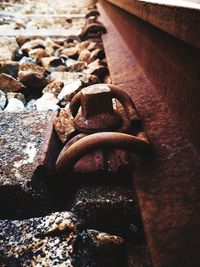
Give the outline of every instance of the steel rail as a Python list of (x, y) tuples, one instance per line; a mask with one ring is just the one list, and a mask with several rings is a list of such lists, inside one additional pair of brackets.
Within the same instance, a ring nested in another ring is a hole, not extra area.
[[(199, 228), (200, 214), (200, 181), (199, 177), (200, 167), (200, 144), (199, 140), (200, 128), (200, 113), (199, 109), (200, 95), (200, 55), (199, 50), (147, 23), (140, 19), (143, 15), (149, 20), (157, 20), (155, 10), (160, 10), (159, 16), (163, 15), (162, 21), (169, 19), (169, 24), (173, 15), (168, 16), (171, 8), (134, 1), (113, 0), (105, 1), (101, 0), (99, 6), (102, 20), (107, 29), (107, 34), (102, 36), (107, 60), (113, 84), (126, 91), (133, 99), (141, 118), (144, 122), (145, 130), (155, 151), (153, 161), (147, 166), (143, 166), (133, 177), (133, 188), (136, 193), (143, 223), (147, 242), (150, 252), (153, 267), (183, 267), (200, 266), (199, 244), (200, 244)], [(190, 30), (194, 43), (199, 44), (200, 38), (193, 33), (200, 27), (196, 24), (196, 28)], [(128, 12), (116, 6), (116, 3), (127, 3)], [(194, 25), (195, 14), (188, 27)], [(186, 14), (192, 15), (194, 11), (186, 10)], [(137, 11), (138, 13), (132, 12), (129, 7)], [(199, 12), (197, 12), (197, 17), (199, 21)], [(138, 15), (139, 19), (131, 14)]]
[(189, 3), (188, 1), (181, 1), (181, 5), (178, 1), (168, 1), (164, 0), (160, 1), (154, 0), (150, 1), (128, 0), (106, 0), (111, 3), (136, 16), (146, 21), (172, 35), (180, 39), (197, 48), (200, 48), (200, 34), (199, 36), (200, 28), (200, 4)]

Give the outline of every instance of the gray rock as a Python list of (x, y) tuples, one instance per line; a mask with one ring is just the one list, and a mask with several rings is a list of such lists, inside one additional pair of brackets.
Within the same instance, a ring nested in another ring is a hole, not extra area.
[(79, 52), (80, 52), (85, 49), (89, 50), (90, 52), (96, 49), (97, 48), (103, 47), (102, 46), (102, 44), (98, 42), (96, 42), (89, 40), (85, 40), (87, 41), (83, 41), (78, 44), (77, 45)]
[(111, 251), (115, 249), (120, 249), (124, 246), (124, 242), (123, 238), (120, 237), (115, 235), (111, 235), (107, 233), (101, 232), (98, 231), (93, 229), (88, 229), (90, 230), (87, 230), (88, 235), (90, 236), (97, 251), (100, 252), (108, 252), (109, 248)]
[(25, 106), (26, 102), (24, 95), (21, 93), (8, 92), (7, 95), (8, 100), (13, 99), (11, 98), (15, 98), (19, 100), (20, 100)]
[(50, 67), (46, 70), (51, 73), (54, 72), (67, 72), (68, 70), (67, 66), (64, 65), (60, 65), (56, 67)]
[(35, 39), (24, 43), (21, 47), (22, 51), (26, 53), (28, 53), (30, 50), (38, 48), (45, 48), (45, 41), (44, 41), (41, 39)]
[(55, 265), (72, 267), (72, 260), (71, 256), (73, 252), (72, 242), (75, 237), (77, 220), (75, 216), (69, 212), (56, 212), (44, 217), (33, 218), (20, 221), (18, 220), (1, 220), (0, 223), (1, 230), (0, 251), (0, 262), (1, 266), (53, 266)]
[(100, 44), (96, 42), (90, 41), (90, 42), (87, 48), (89, 51), (93, 51), (94, 50), (100, 46)]
[(88, 266), (101, 267), (119, 267), (126, 266), (125, 244), (124, 239), (116, 235), (111, 235), (107, 233), (91, 229), (83, 231), (78, 233), (78, 234), (74, 241), (73, 246), (73, 251), (75, 255), (75, 260), (74, 262), (75, 266), (88, 267)]
[(89, 74), (85, 74), (85, 75), (81, 77), (81, 81), (84, 88), (85, 87), (95, 84), (100, 83), (100, 81), (98, 77), (94, 75)]
[(42, 67), (27, 61), (26, 61), (22, 63), (21, 62), (18, 75), (18, 79), (24, 83), (27, 87), (35, 89), (42, 89), (46, 86), (48, 82), (45, 77), (45, 69)]
[(1, 233), (0, 248), (0, 263), (2, 267), (15, 266), (52, 266), (56, 265), (69, 267), (78, 266), (84, 267), (88, 266), (111, 267), (119, 267), (124, 266), (123, 262), (125, 255), (123, 238), (115, 235), (111, 235), (106, 233), (91, 229), (87, 230), (78, 231), (77, 226), (78, 222), (76, 216), (70, 212), (56, 212), (44, 217), (39, 217), (22, 220), (0, 220)]
[(72, 65), (76, 63), (78, 61), (70, 58), (67, 58), (66, 61), (66, 66), (69, 67), (71, 66), (69, 65)]
[(19, 48), (15, 50), (12, 55), (11, 60), (15, 61), (19, 61), (22, 60), (23, 56), (24, 58), (24, 55), (21, 49)]
[(10, 60), (14, 51), (19, 48), (19, 47), (16, 41), (15, 37), (1, 37), (0, 40), (0, 61)]
[(64, 86), (64, 83), (63, 82), (58, 80), (55, 80), (50, 83), (43, 89), (43, 93), (53, 93), (55, 97), (57, 97), (61, 91)]
[(90, 62), (95, 61), (93, 60), (100, 59), (101, 60), (105, 58), (105, 53), (103, 49), (98, 48), (94, 50), (91, 52), (90, 58)]
[(15, 98), (10, 98), (8, 101), (8, 103), (5, 109), (4, 110), (4, 111), (9, 112), (17, 112), (24, 111), (25, 109), (25, 107), (23, 103), (19, 99)]
[(83, 61), (77, 61), (72, 59), (68, 59), (66, 62), (66, 66), (67, 66), (69, 71), (79, 72), (84, 71), (82, 70), (86, 67), (86, 63)]
[(82, 84), (80, 80), (74, 80), (74, 81), (70, 83), (65, 85), (60, 93), (59, 92), (58, 99), (60, 100), (64, 98), (68, 100), (72, 99), (72, 98), (81, 88)]
[(15, 30), (24, 29), (26, 28), (25, 24), (21, 21), (23, 20), (18, 20), (20, 21), (16, 21), (15, 24), (14, 28)]
[(21, 64), (25, 62), (29, 62), (35, 64), (37, 63), (30, 57), (28, 57), (24, 56), (19, 62), (19, 64)]
[(34, 99), (30, 100), (26, 105), (26, 109), (29, 110), (36, 110), (37, 109), (35, 101), (36, 103), (36, 100)]
[[(139, 234), (140, 226), (138, 220), (138, 210), (134, 199), (133, 194), (129, 186), (128, 181), (125, 181), (124, 175), (128, 175), (123, 173), (123, 177), (120, 177), (126, 185), (87, 186), (83, 186), (82, 188), (78, 189), (74, 197), (72, 207), (72, 212), (74, 212), (81, 221), (85, 222), (86, 228), (95, 228), (103, 231), (110, 232), (121, 235), (122, 234), (126, 234), (136, 236)], [(77, 184), (81, 187), (83, 177), (77, 180)], [(97, 176), (96, 174), (96, 179), (102, 179), (101, 175)], [(108, 184), (108, 180), (113, 178), (106, 178), (107, 185)], [(101, 181), (96, 181), (93, 183), (101, 183)], [(115, 185), (117, 182), (115, 176)], [(94, 179), (92, 176), (90, 179)]]
[(50, 56), (50, 53), (45, 49), (41, 48), (38, 48), (30, 50), (28, 54), (30, 58), (32, 58), (33, 61), (39, 63), (41, 63), (41, 60), (42, 58)]
[(126, 259), (125, 248), (125, 242), (123, 238), (119, 236), (97, 231), (98, 230), (90, 229), (86, 231), (90, 239), (91, 237), (93, 248), (93, 253), (95, 256), (95, 260), (98, 264), (98, 266), (111, 267), (122, 266), (126, 266), (125, 263)]
[(5, 93), (4, 92), (0, 90), (0, 110), (3, 110), (5, 107), (7, 102), (7, 98)]
[(57, 80), (62, 81), (65, 85), (71, 83), (75, 80), (79, 80), (84, 84), (82, 85), (88, 84), (90, 85), (95, 83), (99, 83), (99, 78), (94, 75), (88, 74), (81, 72), (64, 72), (54, 71), (56, 72), (52, 72), (50, 77), (51, 77), (52, 80), (56, 79)]
[(52, 72), (51, 75), (51, 79), (53, 80), (55, 79), (61, 81), (65, 84), (66, 84), (70, 83), (74, 81), (74, 79), (78, 79), (84, 75), (81, 73), (76, 73), (64, 72), (54, 71), (56, 72)]
[(79, 51), (80, 52), (85, 49), (87, 49), (90, 43), (90, 41), (88, 40), (84, 40), (86, 41), (83, 41), (78, 44), (77, 43), (77, 47)]
[(49, 111), (47, 110), (53, 111), (57, 111), (61, 108), (56, 104), (58, 103), (58, 99), (55, 97), (53, 93), (46, 92), (48, 93), (44, 93), (43, 96), (36, 100), (36, 102), (35, 102), (37, 110), (42, 111)]
[(46, 47), (46, 49), (49, 53), (51, 56), (54, 52), (54, 51), (60, 48), (61, 48), (61, 46), (55, 42), (50, 38), (49, 37), (45, 39)]

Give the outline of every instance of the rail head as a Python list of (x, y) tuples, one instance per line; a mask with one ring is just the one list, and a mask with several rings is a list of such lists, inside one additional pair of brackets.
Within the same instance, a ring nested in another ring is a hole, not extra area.
[(132, 14), (160, 29), (191, 45), (196, 48), (200, 49), (200, 37), (199, 33), (200, 29), (200, 0), (180, 0), (176, 1), (168, 0), (105, 0)]

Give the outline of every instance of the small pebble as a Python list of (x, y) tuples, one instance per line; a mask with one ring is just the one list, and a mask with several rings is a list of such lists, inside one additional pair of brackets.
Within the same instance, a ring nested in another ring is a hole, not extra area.
[(57, 111), (61, 108), (57, 105), (58, 101), (55, 97), (53, 93), (44, 93), (43, 96), (36, 100), (35, 105), (36, 103), (37, 110), (42, 111), (46, 111), (50, 110), (51, 111)]
[(72, 59), (68, 59), (66, 62), (66, 66), (67, 66), (69, 71), (79, 72), (83, 71), (84, 67), (85, 69), (86, 63), (82, 61), (77, 61)]
[(43, 89), (43, 93), (53, 93), (55, 97), (57, 97), (61, 91), (64, 86), (64, 83), (63, 82), (58, 80), (55, 80), (50, 83)]
[(44, 41), (41, 39), (35, 39), (30, 41), (29, 41), (25, 43), (21, 46), (22, 51), (26, 53), (27, 53), (31, 50), (37, 48), (45, 48), (45, 41)]
[(26, 62), (21, 63), (19, 69), (19, 71), (27, 71), (41, 74), (42, 75), (46, 74), (45, 73), (45, 69), (42, 67), (36, 64), (34, 64), (28, 61), (24, 61)]
[(54, 123), (54, 128), (56, 131), (61, 141), (64, 143), (67, 141), (68, 141), (70, 135), (75, 132), (75, 130), (73, 122), (74, 118), (73, 118), (69, 108), (69, 106), (68, 104), (65, 108), (61, 109), (59, 114), (58, 117), (55, 118)]
[(45, 77), (45, 76), (41, 74), (36, 72), (26, 71), (19, 71), (18, 76), (19, 80), (25, 85), (29, 88), (38, 89), (43, 89), (48, 83), (48, 82)]
[(0, 73), (4, 73), (9, 75), (15, 78), (16, 78), (19, 70), (19, 63), (14, 61), (8, 60), (9, 61), (5, 61), (0, 68)]
[(36, 100), (34, 99), (31, 100), (27, 103), (26, 108), (28, 110), (36, 110), (37, 108), (36, 104)]
[(19, 46), (21, 46), (27, 42), (29, 42), (31, 39), (29, 37), (23, 36), (17, 36), (16, 38), (16, 42), (17, 42)]
[(17, 92), (25, 88), (25, 86), (19, 81), (11, 76), (4, 73), (3, 73), (1, 74), (0, 75), (0, 89), (4, 89), (9, 92)]
[(77, 59), (78, 57), (78, 49), (75, 47), (69, 47), (71, 48), (66, 48), (61, 51), (61, 55), (64, 55), (69, 57), (73, 59)]
[(20, 100), (25, 106), (26, 102), (24, 95), (21, 93), (8, 92), (7, 95), (8, 100), (13, 99), (11, 98), (15, 98), (19, 100)]
[(64, 62), (60, 57), (56, 57), (52, 56), (53, 57), (47, 57), (41, 58), (41, 63), (44, 68), (48, 70), (51, 67), (56, 67), (60, 65), (63, 65), (64, 63)]
[(96, 60), (92, 62), (89, 64), (88, 64), (87, 68), (84, 72), (86, 73), (96, 75), (101, 81), (104, 77), (104, 76), (108, 74), (108, 68), (102, 64), (101, 65), (101, 61), (98, 59), (96, 59)]
[(76, 80), (70, 83), (65, 85), (60, 93), (59, 92), (58, 99), (61, 100), (63, 98), (71, 99), (81, 88), (82, 84), (80, 80)]
[(30, 57), (27, 57), (26, 56), (22, 57), (22, 59), (18, 62), (21, 64), (25, 62), (29, 62), (35, 64), (37, 63)]
[(1, 90), (0, 91), (0, 110), (3, 110), (5, 107), (7, 100), (6, 94)]
[(42, 48), (38, 48), (30, 50), (28, 54), (30, 58), (32, 58), (33, 61), (39, 63), (41, 63), (41, 58), (50, 56), (50, 53), (46, 50)]
[(18, 112), (23, 111), (25, 110), (25, 106), (24, 105), (19, 99), (15, 98), (11, 98), (10, 100), (9, 98), (8, 104), (4, 110), (4, 111), (9, 112)]

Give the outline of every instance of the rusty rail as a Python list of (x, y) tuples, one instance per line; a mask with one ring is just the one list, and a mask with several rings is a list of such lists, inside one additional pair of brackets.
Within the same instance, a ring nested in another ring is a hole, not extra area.
[[(109, 34), (103, 36), (103, 40), (108, 63), (113, 83), (128, 92), (133, 99), (144, 122), (146, 131), (155, 150), (154, 160), (149, 167), (139, 171), (133, 179), (133, 187), (136, 192), (145, 230), (148, 245), (150, 250), (152, 261), (154, 267), (183, 267), (199, 266), (200, 262), (199, 251), (199, 240), (200, 203), (199, 194), (200, 184), (199, 179), (200, 163), (199, 150), (200, 114), (198, 109), (200, 98), (199, 88), (200, 84), (200, 55), (199, 50), (168, 34), (172, 34), (199, 48), (199, 39), (196, 31), (198, 27), (195, 22), (200, 20), (199, 11), (149, 4), (139, 1), (110, 1), (100, 1), (99, 8), (102, 18)], [(181, 37), (177, 35), (173, 28), (178, 29), (179, 23), (186, 15), (189, 15), (183, 25), (191, 26), (191, 33), (185, 38), (180, 30)], [(144, 19), (160, 28), (154, 27), (138, 18)], [(165, 29), (168, 33), (163, 32), (158, 28)], [(163, 26), (168, 21), (167, 29)], [(180, 15), (174, 20), (176, 14)]]
[(189, 3), (189, 1), (159, 1), (152, 1), (124, 0), (107, 0), (117, 6), (153, 25), (178, 38), (197, 48), (200, 48), (200, 39), (199, 35), (200, 25), (200, 4)]

